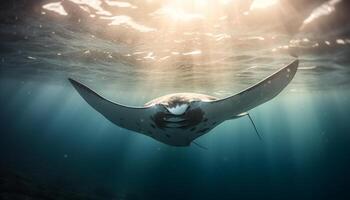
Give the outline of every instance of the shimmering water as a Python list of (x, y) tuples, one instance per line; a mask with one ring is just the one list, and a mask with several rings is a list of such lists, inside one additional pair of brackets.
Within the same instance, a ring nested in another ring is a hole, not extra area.
[[(182, 1), (88, 1), (67, 0), (63, 1), (16, 1), (2, 4), (0, 23), (0, 52), (1, 66), (0, 81), (1, 157), (0, 198), (41, 199), (255, 199), (345, 199), (349, 180), (347, 173), (350, 163), (349, 153), (350, 131), (348, 116), (350, 109), (349, 74), (349, 59), (350, 37), (347, 16), (348, 2), (342, 1), (255, 1), (251, 4), (246, 1), (205, 1), (201, 3)], [(66, 79), (72, 77), (81, 81), (113, 100), (127, 105), (140, 105), (162, 95), (178, 92), (197, 92), (219, 97), (225, 97), (254, 84), (295, 58), (300, 58), (300, 67), (294, 80), (277, 98), (250, 111), (263, 138), (262, 142), (258, 139), (248, 119), (244, 118), (225, 122), (195, 141), (209, 150), (192, 145), (187, 148), (170, 147), (145, 136), (125, 130), (112, 124), (94, 110), (80, 97)]]

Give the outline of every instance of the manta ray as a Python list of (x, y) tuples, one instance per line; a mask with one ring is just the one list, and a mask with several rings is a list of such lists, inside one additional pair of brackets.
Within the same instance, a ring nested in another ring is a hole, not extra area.
[(299, 61), (295, 60), (273, 74), (254, 85), (236, 94), (221, 99), (209, 95), (193, 93), (178, 93), (166, 95), (155, 99), (145, 104), (141, 107), (135, 107), (119, 104), (105, 98), (80, 82), (69, 78), (70, 82), (86, 102), (97, 111), (110, 121), (120, 127), (146, 135), (166, 144), (173, 146), (189, 146), (197, 138), (207, 133), (224, 121), (239, 118), (247, 115), (252, 122), (256, 131), (255, 125), (247, 112), (252, 109), (270, 100), (276, 96), (290, 83), (297, 71)]

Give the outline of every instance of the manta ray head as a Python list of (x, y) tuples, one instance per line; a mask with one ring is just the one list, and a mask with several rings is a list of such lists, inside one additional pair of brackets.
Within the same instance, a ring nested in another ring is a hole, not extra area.
[(164, 105), (168, 112), (174, 115), (181, 115), (185, 113), (188, 109), (189, 108), (189, 104), (185, 103), (181, 104), (178, 104), (172, 107), (166, 106)]
[(192, 102), (193, 101), (179, 97), (175, 98), (171, 98), (166, 101), (160, 102), (161, 105), (165, 107), (168, 112), (173, 115), (180, 116), (178, 115), (182, 115), (189, 109)]
[(185, 129), (189, 128), (198, 124), (202, 121), (204, 114), (200, 107), (196, 106), (196, 102), (200, 102), (200, 99), (194, 97), (188, 94), (175, 94), (177, 95), (166, 96), (162, 98), (157, 100), (156, 104), (160, 105), (163, 109), (156, 113), (152, 118), (156, 125), (160, 128), (180, 128)]

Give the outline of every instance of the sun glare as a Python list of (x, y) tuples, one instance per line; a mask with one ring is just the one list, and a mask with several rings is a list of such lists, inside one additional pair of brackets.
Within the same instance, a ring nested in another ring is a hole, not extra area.
[(68, 15), (67, 12), (66, 12), (61, 4), (61, 2), (56, 2), (54, 3), (49, 3), (43, 6), (43, 9), (51, 11), (61, 15)]
[[(121, 54), (129, 61), (142, 62), (154, 68), (163, 66), (168, 63), (172, 64), (175, 61), (186, 63), (196, 63), (199, 67), (201, 63), (209, 63), (224, 60), (225, 55), (215, 53), (227, 48), (231, 51), (240, 51), (231, 46), (250, 41), (264, 41), (266, 37), (249, 33), (247, 35), (245, 29), (256, 26), (259, 27), (261, 19), (271, 19), (274, 15), (273, 6), (277, 4), (279, 0), (254, 0), (250, 1), (244, 0), (157, 0), (137, 1), (115, 0), (56, 0), (56, 2), (48, 3), (42, 6), (44, 14), (54, 13), (60, 17), (72, 15), (71, 11), (80, 11), (84, 14), (74, 16), (79, 16), (78, 23), (83, 20), (84, 24), (94, 24), (103, 25), (104, 29), (102, 34), (107, 37), (122, 41), (133, 45), (132, 51)], [(255, 16), (255, 10), (264, 10), (265, 8), (268, 12), (271, 8), (271, 15), (265, 12), (262, 16), (259, 11)], [(78, 9), (70, 9), (69, 6), (73, 6)]]
[(198, 13), (192, 13), (184, 11), (182, 8), (171, 5), (168, 5), (164, 6), (160, 9), (150, 15), (156, 16), (160, 16), (170, 18), (171, 20), (178, 21), (190, 21), (198, 19), (203, 19), (204, 17), (202, 14)]
[(251, 4), (250, 10), (261, 9), (269, 7), (274, 5), (278, 3), (278, 0), (254, 0), (252, 6)]
[[(214, 12), (221, 12), (221, 10), (225, 10), (228, 5), (232, 6), (241, 4), (245, 0), (218, 0), (220, 1), (212, 0), (177, 0), (173, 1), (167, 0), (155, 0), (151, 1), (146, 1), (149, 3), (156, 2), (160, 3), (161, 7), (149, 15), (154, 16), (163, 16), (172, 20), (177, 21), (189, 21), (206, 18), (206, 14), (207, 15)], [(97, 17), (114, 16), (114, 14), (104, 8), (104, 4), (115, 7), (126, 9), (134, 9), (139, 8), (131, 3), (125, 1), (107, 0), (66, 0), (79, 6), (83, 10), (89, 13), (91, 17)], [(43, 9), (54, 12), (60, 15), (68, 15), (62, 4), (63, 1), (58, 1), (56, 2), (50, 3), (43, 5)], [(254, 0), (250, 6), (250, 10), (263, 9), (274, 5), (278, 3), (278, 0)]]

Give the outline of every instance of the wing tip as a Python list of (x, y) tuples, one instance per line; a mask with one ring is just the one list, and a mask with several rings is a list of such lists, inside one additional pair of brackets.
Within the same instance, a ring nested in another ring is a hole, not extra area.
[(101, 96), (85, 85), (71, 78), (68, 78), (68, 80), (73, 86), (81, 96), (85, 99), (86, 99), (88, 94), (94, 94), (92, 95), (97, 96), (101, 98), (102, 98)]
[(297, 57), (293, 62), (292, 60), (292, 64), (295, 64), (297, 67), (299, 64), (299, 59)]
[(285, 67), (288, 71), (288, 72), (292, 74), (292, 76), (290, 78), (291, 81), (293, 79), (295, 74), (296, 74), (299, 64), (299, 59), (295, 59), (295, 60), (290, 63), (290, 64)]
[(299, 59), (296, 59), (293, 61), (288, 65), (287, 66), (287, 67), (291, 67), (295, 70), (292, 71), (296, 71), (299, 65)]
[(68, 81), (72, 82), (70, 83), (77, 82), (75, 80), (70, 77), (66, 78), (68, 79)]
[(71, 78), (68, 78), (68, 80), (74, 87), (74, 88), (78, 90), (78, 91), (82, 89), (90, 90), (92, 90), (83, 84)]
[(69, 77), (68, 80), (74, 87), (81, 86), (82, 84), (81, 83), (77, 81), (72, 78)]

